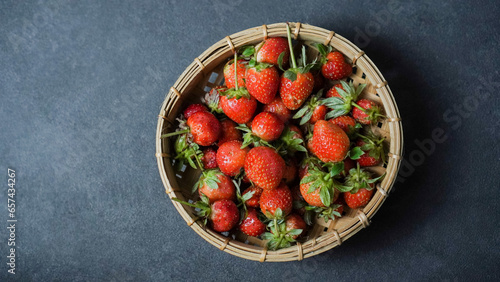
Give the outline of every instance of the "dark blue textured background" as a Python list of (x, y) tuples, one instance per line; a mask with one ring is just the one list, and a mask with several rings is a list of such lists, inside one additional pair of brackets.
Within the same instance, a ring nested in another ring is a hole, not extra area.
[[(58, 280), (138, 280), (242, 280), (261, 281), (265, 279), (296, 281), (308, 279), (323, 280), (500, 280), (500, 211), (498, 198), (500, 161), (499, 61), (500, 5), (494, 1), (475, 1), (469, 4), (452, 1), (389, 1), (295, 1), (291, 4), (230, 0), (200, 1), (12, 1), (0, 1), (0, 158), (0, 280), (10, 279), (43, 281)], [(171, 204), (160, 180), (154, 155), (157, 115), (166, 92), (193, 59), (221, 38), (244, 29), (288, 20), (304, 22), (335, 31), (360, 46), (375, 63), (387, 79), (398, 103), (404, 126), (406, 156), (400, 180), (368, 229), (362, 231), (338, 248), (301, 262), (262, 264), (233, 257), (208, 244), (186, 225)], [(7, 275), (7, 167), (17, 171), (17, 275)], [(435, 143), (435, 150), (426, 156), (417, 144), (441, 129), (446, 135), (446, 141)]]

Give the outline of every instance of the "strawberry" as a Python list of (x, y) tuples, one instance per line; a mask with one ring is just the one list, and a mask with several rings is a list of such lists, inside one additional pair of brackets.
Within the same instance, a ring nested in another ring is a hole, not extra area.
[(239, 220), (239, 211), (235, 203), (229, 200), (221, 200), (214, 202), (211, 206), (211, 212), (209, 217), (213, 229), (218, 232), (226, 232), (230, 230), (238, 224)]
[(337, 91), (336, 88), (341, 88), (339, 89), (345, 90), (342, 85), (341, 83), (337, 83), (327, 91), (325, 96), (328, 98), (335, 97), (343, 98), (342, 97)]
[(191, 207), (196, 208), (195, 213), (200, 217), (204, 217), (204, 223), (206, 226), (208, 220), (213, 229), (218, 232), (226, 232), (230, 230), (238, 224), (239, 220), (239, 211), (236, 205), (233, 201), (226, 199), (220, 200), (210, 204), (208, 197), (202, 194), (201, 200), (195, 203), (190, 203), (180, 200), (176, 198), (171, 199), (180, 203)]
[(354, 103), (353, 104), (354, 108), (352, 110), (352, 115), (359, 123), (368, 125), (372, 124), (376, 124), (380, 119), (384, 117), (381, 113), (382, 111), (381, 107), (374, 102), (370, 100), (366, 99), (361, 99)]
[(250, 196), (252, 197), (245, 201), (245, 205), (248, 207), (252, 207), (257, 208), (260, 206), (260, 197), (263, 191), (263, 189), (257, 186), (251, 186), (245, 190), (242, 194), (242, 196), (243, 196), (249, 193), (254, 193)]
[(322, 63), (321, 72), (324, 77), (330, 80), (339, 80), (348, 76), (352, 74), (352, 66), (345, 61), (343, 54), (337, 51), (331, 52), (333, 51), (331, 46), (326, 47), (325, 45), (321, 44), (315, 44), (315, 45), (322, 56), (321, 59), (321, 65)]
[(202, 164), (204, 169), (214, 169), (218, 167), (216, 159), (217, 150), (216, 150), (212, 147), (208, 147), (203, 150), (203, 156), (201, 159)]
[(280, 55), (282, 56), (282, 64), (286, 65), (288, 62), (290, 54), (288, 47), (288, 43), (286, 39), (281, 37), (272, 37), (265, 40), (255, 48), (256, 52), (256, 58), (257, 62), (272, 64), (277, 66)]
[(255, 116), (252, 122), (251, 127), (253, 134), (265, 141), (270, 142), (275, 140), (279, 138), (284, 128), (284, 124), (278, 116), (272, 113), (265, 112), (261, 112)]
[(253, 236), (256, 237), (260, 235), (266, 231), (266, 226), (258, 217), (256, 209), (252, 208), (249, 208), (248, 211), (247, 215), (243, 220), (239, 226), (239, 229), (245, 234), (249, 236)]
[(373, 132), (369, 131), (366, 136), (358, 134), (358, 136), (361, 138), (356, 141), (356, 145), (364, 152), (357, 161), (361, 167), (375, 166), (381, 162), (386, 162), (386, 151), (385, 146), (383, 142), (386, 138), (377, 137)]
[[(237, 123), (242, 124), (246, 123), (251, 120), (255, 111), (257, 107), (257, 101), (250, 95), (245, 87), (239, 87), (239, 81), (235, 79), (235, 84), (234, 87), (221, 93), (220, 101), (220, 105), (224, 113), (231, 119)], [(237, 73), (235, 71), (234, 76), (236, 79)], [(235, 53), (235, 60), (236, 62), (237, 53)]]
[[(264, 190), (260, 198), (260, 206), (262, 213), (267, 216), (265, 217), (272, 218), (275, 216), (283, 217), (287, 215), (291, 212), (293, 204), (291, 192), (287, 185), (282, 182), (279, 186), (274, 189), (268, 190)], [(275, 214), (278, 208), (280, 210), (279, 214)]]
[(195, 143), (202, 146), (208, 146), (212, 144), (217, 141), (220, 135), (221, 129), (220, 123), (214, 115), (207, 111), (199, 111), (189, 116), (187, 121), (182, 120), (179, 126), (181, 130), (165, 134), (160, 137), (164, 138), (169, 137), (177, 135), (189, 133), (189, 138)]
[(279, 154), (274, 149), (267, 147), (261, 146), (259, 147), (254, 147), (247, 153), (244, 164), (244, 169), (249, 180), (265, 190), (275, 189), (280, 183), (284, 173), (285, 163)]
[(368, 204), (374, 192), (373, 188), (369, 190), (365, 188), (361, 188), (355, 193), (347, 192), (343, 193), (344, 199), (346, 203), (351, 209), (355, 209), (364, 206)]
[(264, 105), (262, 111), (264, 112), (268, 112), (276, 114), (283, 122), (283, 123), (287, 123), (290, 119), (292, 116), (291, 112), (285, 105), (279, 96), (276, 96), (273, 101), (272, 101), (268, 104)]
[(298, 68), (293, 51), (289, 24), (287, 24), (287, 33), (290, 52), (290, 56), (292, 64), (292, 67), (285, 71), (281, 78), (280, 91), (280, 96), (283, 102), (288, 109), (293, 110), (299, 109), (312, 92), (314, 85), (314, 79), (310, 70), (315, 64), (306, 64), (305, 47), (303, 45), (302, 54), (302, 66)]
[(208, 146), (216, 142), (220, 135), (220, 122), (216, 119), (214, 115), (208, 112), (200, 111), (202, 112), (197, 112), (190, 116), (187, 120), (187, 124), (193, 137), (193, 142), (200, 145), (204, 146)]
[[(228, 61), (224, 67), (223, 73), (224, 75), (225, 83), (228, 89), (229, 88), (235, 88), (235, 70), (234, 66), (235, 66), (234, 62), (236, 58), (235, 59)], [(240, 87), (245, 87), (246, 69), (246, 63), (247, 61), (242, 59), (238, 59), (237, 62), (236, 73), (237, 71), (238, 85)]]
[(268, 64), (264, 64), (258, 63), (256, 64), (252, 61), (250, 61), (246, 76), (246, 87), (251, 96), (252, 96), (260, 102), (264, 104), (268, 104), (272, 102), (275, 97), (279, 87), (280, 81), (278, 72), (274, 66)]
[(312, 74), (308, 72), (302, 73), (293, 73), (297, 70), (290, 70), (290, 72), (285, 72), (281, 78), (280, 91), (280, 96), (283, 102), (288, 109), (293, 110), (298, 109), (302, 105), (312, 92), (313, 85), (313, 81)]
[(330, 80), (338, 80), (346, 77), (352, 74), (352, 66), (345, 62), (344, 56), (340, 52), (336, 51), (337, 52), (331, 52), (326, 55), (327, 62), (322, 66), (321, 71), (324, 77)]
[(332, 123), (337, 125), (348, 134), (352, 134), (356, 127), (356, 122), (352, 117), (348, 116), (341, 116), (328, 120)]
[(357, 168), (354, 168), (349, 171), (349, 174), (346, 178), (344, 183), (347, 191), (343, 191), (344, 200), (348, 206), (352, 209), (358, 208), (366, 205), (370, 200), (373, 194), (374, 183), (382, 179), (385, 174), (375, 178), (372, 178), (371, 174), (365, 170), (361, 169), (358, 162)]
[[(326, 119), (334, 118), (339, 116), (346, 115), (350, 112), (353, 106), (357, 106), (354, 101), (356, 101), (358, 97), (366, 86), (365, 84), (361, 84), (357, 87), (354, 87), (352, 81), (348, 83), (344, 81), (340, 81), (342, 88), (334, 86), (327, 95), (331, 95), (333, 96), (326, 99), (330, 101), (329, 105), (332, 110), (328, 112), (325, 118)], [(336, 92), (333, 92), (332, 89), (335, 89)]]
[(217, 151), (216, 157), (218, 166), (223, 173), (229, 176), (235, 176), (240, 172), (244, 165), (246, 156), (249, 150), (248, 148), (242, 148), (242, 142), (237, 140), (232, 140), (222, 144)]
[(286, 230), (289, 231), (296, 229), (300, 229), (301, 233), (300, 234), (292, 235), (292, 239), (297, 239), (300, 235), (305, 233), (305, 230), (307, 227), (306, 223), (300, 215), (293, 213), (289, 215), (288, 215), (285, 220)]
[[(324, 172), (318, 169), (310, 169), (301, 180), (300, 189), (301, 194), (304, 199), (309, 205), (319, 207), (329, 207), (331, 203), (337, 199), (339, 194), (335, 187), (338, 187), (340, 184), (333, 179), (333, 175), (329, 173)], [(344, 170), (342, 165), (337, 165), (342, 167), (342, 170), (334, 172), (337, 174)]]
[(242, 135), (240, 131), (236, 128), (237, 124), (231, 120), (229, 119), (225, 119), (220, 122), (221, 124), (221, 134), (219, 138), (218, 143), (219, 146), (226, 142), (233, 140), (242, 140)]
[(321, 161), (326, 162), (339, 162), (343, 160), (346, 156), (349, 150), (350, 145), (350, 141), (346, 133), (338, 126), (330, 122), (320, 120), (315, 124), (311, 144), (314, 153)]
[(202, 111), (208, 111), (206, 107), (202, 104), (190, 104), (183, 112), (184, 118), (187, 119), (192, 115), (197, 112)]
[(222, 173), (218, 170), (214, 169), (203, 172), (198, 181), (193, 188), (198, 189), (199, 194), (208, 197), (210, 203), (223, 199), (234, 200), (236, 199), (236, 192), (235, 187), (231, 179), (227, 176)]

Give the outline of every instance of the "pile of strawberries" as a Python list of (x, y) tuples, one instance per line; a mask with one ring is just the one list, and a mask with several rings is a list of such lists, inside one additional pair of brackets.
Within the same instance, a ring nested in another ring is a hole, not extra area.
[[(352, 74), (352, 66), (346, 62), (342, 53), (320, 44), (313, 45), (320, 53), (311, 64), (307, 62), (306, 47), (302, 46), (300, 57), (296, 60), (288, 27), (288, 38), (268, 38), (256, 46), (243, 46), (224, 67), (225, 85), (214, 88), (203, 98), (204, 104), (193, 104), (185, 108), (179, 120), (179, 129), (161, 137), (176, 137), (174, 148), (176, 153), (175, 166), (179, 168), (184, 164), (203, 171), (193, 190), (201, 197), (197, 202), (189, 203), (174, 199), (188, 206), (192, 206), (209, 227), (218, 232), (225, 232), (237, 229), (249, 236), (255, 236), (268, 241), (268, 247), (273, 250), (287, 247), (297, 240), (304, 239), (308, 226), (313, 224), (315, 219), (334, 220), (342, 215), (345, 205), (352, 209), (366, 205), (372, 197), (374, 185), (382, 177), (375, 177), (363, 168), (386, 162), (384, 139), (374, 134), (370, 129), (371, 125), (376, 125), (383, 116), (381, 107), (372, 101), (358, 98), (366, 85), (356, 86), (345, 80)], [(334, 86), (324, 93), (328, 85)]]

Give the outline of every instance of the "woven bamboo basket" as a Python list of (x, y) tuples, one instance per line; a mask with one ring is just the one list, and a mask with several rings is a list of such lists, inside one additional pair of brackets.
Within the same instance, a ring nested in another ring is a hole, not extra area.
[[(383, 106), (386, 119), (371, 128), (374, 132), (386, 138), (389, 159), (386, 165), (368, 168), (376, 175), (387, 174), (382, 182), (377, 184), (375, 193), (369, 204), (362, 208), (354, 210), (348, 209), (341, 218), (325, 222), (322, 218), (316, 221), (303, 242), (288, 248), (275, 251), (266, 250), (266, 242), (254, 237), (249, 237), (239, 232), (223, 235), (204, 227), (203, 223), (196, 216), (193, 209), (172, 200), (173, 204), (182, 217), (193, 230), (211, 244), (221, 250), (241, 258), (263, 262), (278, 262), (300, 260), (322, 253), (337, 246), (370, 224), (370, 221), (386, 199), (396, 179), (400, 165), (403, 147), (403, 137), (401, 120), (397, 106), (388, 84), (378, 69), (365, 53), (349, 41), (332, 31), (306, 24), (296, 23), (289, 23), (295, 40), (301, 44), (324, 43), (343, 53), (354, 68), (350, 78), (356, 86), (361, 83), (368, 84), (361, 96), (373, 100)], [(159, 112), (156, 139), (156, 156), (159, 170), (166, 192), (170, 198), (177, 198), (184, 201), (195, 200), (190, 189), (201, 173), (188, 167), (183, 171), (174, 171), (172, 166), (173, 152), (173, 140), (162, 139), (161, 135), (175, 130), (177, 125), (175, 120), (186, 105), (200, 102), (201, 97), (213, 87), (221, 84), (223, 80), (222, 70), (225, 63), (240, 46), (257, 44), (267, 37), (286, 37), (286, 23), (277, 23), (248, 29), (226, 37), (213, 45), (204, 52), (189, 65), (168, 92)], [(315, 52), (313, 48), (309, 48), (310, 52)]]

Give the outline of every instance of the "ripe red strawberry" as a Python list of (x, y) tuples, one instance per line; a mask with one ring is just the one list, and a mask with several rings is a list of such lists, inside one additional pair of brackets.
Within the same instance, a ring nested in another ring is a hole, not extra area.
[(327, 112), (327, 107), (324, 105), (318, 105), (313, 111), (310, 121), (310, 123), (314, 124), (315, 123), (320, 120), (324, 120)]
[(301, 229), (302, 231), (300, 234), (291, 236), (293, 239), (297, 239), (300, 235), (305, 234), (305, 231), (307, 227), (307, 225), (303, 218), (300, 215), (293, 213), (289, 215), (288, 215), (285, 221), (286, 226), (286, 230), (289, 231), (295, 229)]
[(197, 112), (202, 111), (208, 111), (206, 107), (202, 104), (190, 104), (183, 112), (185, 120), (186, 119), (187, 119), (192, 115)]
[(193, 137), (193, 142), (199, 145), (208, 146), (212, 144), (217, 141), (220, 135), (221, 128), (220, 123), (214, 115), (209, 112), (205, 111), (196, 112), (187, 119), (187, 125)]
[(245, 163), (245, 158), (249, 150), (248, 148), (242, 148), (242, 142), (238, 140), (231, 140), (220, 145), (216, 155), (217, 163), (221, 171), (225, 174), (229, 176), (236, 176), (240, 171), (243, 167)]
[(358, 164), (356, 169), (351, 169), (345, 180), (344, 184), (347, 191), (344, 191), (343, 195), (346, 203), (349, 207), (353, 209), (361, 207), (367, 204), (370, 200), (373, 194), (374, 190), (375, 183), (383, 178), (385, 174), (375, 178), (372, 178), (371, 174), (365, 170), (361, 169), (359, 163)]
[(280, 54), (284, 53), (282, 61), (283, 65), (287, 64), (289, 59), (290, 53), (288, 46), (288, 43), (286, 39), (281, 37), (272, 37), (268, 38), (256, 47), (256, 58), (257, 62), (266, 63), (272, 64), (278, 66), (278, 59)]
[[(225, 81), (227, 88), (235, 88), (235, 78), (234, 59), (228, 62), (227, 62), (224, 68), (223, 72)], [(238, 60), (237, 61), (237, 68), (238, 86), (241, 87), (245, 87), (246, 69), (246, 63), (247, 61), (240, 59)]]
[[(323, 56), (322, 61), (323, 64), (321, 68), (321, 71), (324, 77), (330, 80), (339, 80), (348, 76), (352, 74), (352, 66), (345, 61), (343, 54), (337, 51), (331, 52), (325, 49), (319, 49)], [(325, 54), (326, 52), (329, 52), (325, 55)]]
[(263, 189), (257, 186), (251, 186), (245, 190), (242, 194), (243, 197), (245, 194), (253, 192), (253, 194), (250, 199), (246, 200), (245, 203), (246, 206), (251, 207), (258, 208), (260, 205), (260, 197), (263, 191)]
[(267, 147), (261, 146), (252, 148), (246, 155), (244, 167), (247, 177), (255, 184), (265, 190), (275, 189), (280, 183), (284, 173), (285, 163), (281, 156), (275, 151), (277, 150)]
[(271, 103), (264, 105), (262, 111), (264, 112), (268, 112), (276, 114), (283, 122), (283, 123), (287, 123), (290, 119), (292, 115), (291, 111), (287, 108), (279, 96), (276, 96), (272, 102), (271, 100)]
[(287, 23), (287, 33), (290, 52), (290, 58), (293, 66), (284, 72), (281, 79), (280, 90), (280, 96), (283, 102), (288, 109), (293, 110), (299, 109), (312, 92), (314, 85), (314, 79), (310, 69), (315, 65), (311, 64), (306, 64), (305, 49), (303, 45), (302, 66), (298, 68), (293, 51), (291, 40), (290, 28)]
[(221, 124), (221, 134), (219, 138), (218, 143), (219, 146), (226, 142), (233, 140), (242, 140), (242, 133), (236, 128), (237, 124), (231, 120), (229, 119), (225, 119), (220, 122)]
[(355, 119), (360, 123), (369, 125), (370, 124), (375, 124), (384, 116), (381, 114), (382, 110), (376, 103), (370, 100), (366, 99), (359, 99), (355, 104), (353, 104), (354, 108), (352, 110), (352, 114)]
[[(380, 163), (381, 161), (381, 159), (370, 156), (369, 152), (371, 151), (367, 150), (363, 155), (361, 155), (357, 161), (361, 167), (365, 167), (374, 166)], [(356, 146), (362, 147), (362, 146), (366, 144), (363, 140), (362, 141), (361, 139), (356, 142)]]
[(266, 231), (266, 225), (262, 222), (259, 220), (256, 209), (252, 208), (249, 208), (248, 211), (246, 218), (244, 219), (243, 220), (239, 226), (239, 229), (245, 234), (249, 236), (253, 236), (256, 237), (260, 235)]
[(328, 120), (333, 123), (337, 125), (348, 134), (351, 134), (355, 128), (356, 126), (356, 122), (352, 117), (348, 116), (341, 116)]
[(293, 124), (289, 124), (288, 126), (289, 130), (294, 132), (295, 134), (291, 137), (297, 139), (304, 139), (303, 134), (299, 127)]
[(287, 215), (291, 212), (293, 203), (292, 198), (291, 192), (287, 185), (282, 182), (279, 186), (274, 189), (268, 190), (264, 190), (261, 196), (260, 201), (260, 206), (262, 213), (268, 217), (273, 217), (277, 208), (281, 209), (283, 216)]
[(256, 99), (260, 102), (264, 104), (268, 104), (272, 102), (275, 97), (279, 87), (280, 81), (278, 72), (275, 67), (267, 64), (257, 64), (254, 66), (252, 66), (247, 69), (246, 80), (246, 87), (249, 93)]
[(313, 136), (311, 144), (314, 153), (318, 158), (324, 162), (339, 162), (343, 160), (347, 154), (349, 150), (350, 145), (350, 141), (346, 133), (338, 126), (330, 122), (321, 120), (316, 123), (314, 127)]
[(269, 142), (273, 141), (279, 138), (284, 128), (284, 124), (278, 116), (272, 113), (265, 112), (261, 112), (255, 116), (252, 122), (251, 127), (253, 134), (257, 136), (263, 140)]
[(333, 87), (328, 90), (325, 96), (328, 98), (335, 97), (343, 98), (342, 97), (337, 91), (336, 88), (341, 88), (339, 89), (345, 90), (342, 85), (341, 83), (338, 83), (333, 86)]
[(209, 217), (213, 229), (218, 232), (225, 232), (230, 230), (238, 224), (239, 220), (239, 211), (235, 203), (229, 200), (221, 200), (214, 202), (211, 206), (211, 211)]
[(355, 209), (364, 206), (368, 204), (374, 192), (374, 190), (373, 189), (369, 190), (365, 188), (361, 188), (363, 189), (359, 189), (357, 193), (345, 192), (343, 193), (344, 199), (346, 203), (351, 209)]
[(249, 95), (248, 97), (243, 97), (237, 98), (235, 97), (229, 98), (226, 96), (220, 96), (220, 103), (221, 107), (226, 115), (232, 120), (239, 124), (243, 124), (249, 122), (252, 118), (255, 111), (257, 107), (257, 102), (254, 98)]
[[(246, 88), (240, 86), (239, 80), (240, 79), (236, 80), (237, 75), (235, 71), (234, 76), (234, 87), (231, 88), (219, 94), (221, 95), (219, 103), (223, 111), (227, 116), (238, 124), (242, 124), (246, 123), (251, 120), (255, 111), (257, 107), (257, 102), (248, 92)], [(237, 54), (235, 51), (234, 57), (234, 61), (238, 60), (237, 59)]]
[(235, 187), (230, 177), (226, 176), (218, 170), (208, 170), (203, 173), (200, 177), (199, 181), (195, 184), (195, 188), (197, 188), (200, 195), (204, 194), (209, 199), (210, 203), (224, 199), (232, 200), (236, 199), (236, 192)]
[(239, 220), (239, 211), (236, 205), (233, 201), (226, 199), (216, 201), (210, 205), (209, 199), (203, 194), (200, 201), (193, 203), (189, 203), (178, 199), (174, 197), (172, 200), (191, 207), (196, 208), (195, 213), (199, 216), (205, 218), (204, 223), (206, 224), (208, 219), (210, 222), (210, 224), (215, 231), (220, 232), (225, 232), (230, 230), (238, 224)]
[(216, 159), (217, 150), (212, 147), (208, 147), (203, 150), (203, 156), (201, 159), (202, 164), (204, 169), (214, 169), (218, 167)]
[(312, 92), (314, 82), (312, 74), (309, 72), (303, 73), (297, 72), (294, 78), (293, 74), (285, 75), (285, 74), (281, 77), (280, 92), (280, 96), (283, 102), (287, 108), (291, 110), (295, 110), (299, 108), (306, 100)]

